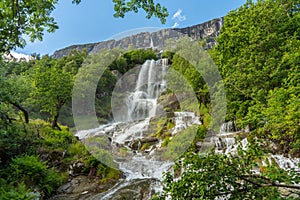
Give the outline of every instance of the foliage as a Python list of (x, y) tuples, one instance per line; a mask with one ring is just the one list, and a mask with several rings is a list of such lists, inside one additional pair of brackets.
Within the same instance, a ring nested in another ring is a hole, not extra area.
[(162, 24), (165, 24), (166, 20), (166, 18), (168, 15), (167, 9), (163, 6), (162, 6), (158, 3), (156, 4), (155, 5), (153, 0), (149, 0), (137, 1), (132, 0), (128, 1), (125, 4), (125, 0), (113, 0), (114, 5), (114, 9), (116, 13), (115, 12), (114, 17), (122, 17), (122, 19), (125, 15), (125, 13), (133, 11), (133, 12), (137, 13), (140, 8), (141, 8), (147, 13), (146, 18), (149, 19), (154, 15), (155, 17), (159, 18)]
[(228, 120), (236, 121), (239, 128), (245, 128), (248, 124), (251, 130), (260, 132), (260, 136), (273, 142), (277, 145), (286, 147), (283, 152), (289, 152), (295, 140), (296, 135), (299, 134), (299, 122), (296, 118), (300, 117), (298, 110), (299, 94), (299, 70), (300, 56), (299, 52), (300, 36), (299, 26), (300, 22), (299, 1), (290, 0), (286, 1), (278, 0), (275, 1), (267, 0), (255, 2), (249, 1), (243, 6), (236, 10), (229, 13), (225, 18), (224, 25), (218, 38), (216, 47), (212, 50), (211, 54), (214, 58), (223, 77), (227, 92)]
[(171, 69), (166, 76), (168, 86), (176, 95), (180, 102), (180, 106), (186, 106), (188, 110), (199, 114), (199, 106), (208, 108), (209, 113), (201, 113), (201, 119), (203, 120), (205, 114), (213, 116), (209, 127), (215, 131), (219, 131), (218, 130), (224, 120), (226, 112), (225, 91), (221, 76), (210, 55), (204, 51), (203, 42), (199, 41), (193, 42), (187, 37), (183, 37), (177, 40), (168, 40), (167, 51), (173, 52)]
[(151, 60), (152, 59), (157, 60), (157, 56), (155, 52), (151, 49), (144, 50), (142, 49), (138, 49), (136, 50), (131, 50), (121, 55), (114, 61), (112, 63), (109, 67), (110, 70), (116, 70), (122, 74), (126, 73), (128, 71), (132, 68), (136, 66), (138, 64), (145, 64), (143, 63), (147, 60)]
[[(54, 32), (58, 27), (58, 26), (51, 14), (59, 0), (13, 0), (11, 1), (0, 1), (0, 8), (1, 11), (0, 16), (0, 53), (7, 52), (16, 48), (17, 47), (23, 48), (26, 44), (25, 36), (28, 36), (31, 42), (38, 40), (42, 40), (45, 30), (48, 32)], [(156, 4), (151, 0), (136, 1), (132, 0), (125, 3), (125, 0), (112, 0), (115, 12), (114, 17), (124, 17), (126, 12), (137, 12), (141, 8), (147, 13), (146, 18), (150, 19), (153, 15), (161, 20), (161, 23), (165, 23), (168, 13), (166, 8), (158, 3)], [(72, 3), (80, 4), (81, 0), (72, 0)]]
[(50, 147), (53, 149), (65, 149), (70, 143), (71, 145), (74, 140), (74, 138), (73, 134), (68, 131), (66, 127), (61, 127), (61, 130), (53, 130), (51, 126), (47, 125), (39, 129), (40, 135), (40, 137), (43, 137), (43, 141), (42, 142), (44, 147)]
[(29, 189), (27, 189), (24, 183), (20, 183), (17, 187), (14, 187), (13, 184), (8, 184), (6, 180), (1, 178), (0, 181), (0, 192), (1, 194), (0, 199), (3, 200), (9, 200), (13, 199), (24, 200), (31, 200), (36, 197), (35, 196)]
[[(114, 17), (119, 17), (123, 18), (127, 12), (132, 12), (137, 13), (139, 9), (143, 9), (147, 15), (146, 16), (147, 19), (150, 19), (153, 15), (158, 18), (159, 18), (162, 24), (165, 24), (166, 20), (166, 18), (168, 15), (167, 9), (163, 6), (162, 6), (158, 3), (155, 4), (153, 0), (145, 0), (139, 1), (131, 0), (127, 1), (123, 0), (111, 0), (114, 4), (114, 10), (115, 12)], [(82, 0), (72, 0), (73, 3), (79, 4)]]
[(170, 61), (172, 61), (174, 54), (174, 52), (168, 51), (164, 51), (162, 55), (162, 58), (166, 58)]
[(38, 138), (36, 138), (36, 134), (32, 131), (28, 129), (28, 125), (24, 125), (23, 123), (19, 123), (19, 122), (11, 124), (7, 124), (3, 123), (4, 122), (0, 120), (0, 144), (1, 160), (0, 165), (4, 165), (12, 159), (13, 157), (27, 153), (31, 153), (35, 152), (35, 148), (37, 144)]
[(0, 52), (7, 52), (17, 47), (23, 47), (27, 44), (24, 38), (24, 34), (25, 35), (29, 36), (30, 40), (33, 41), (37, 39), (42, 41), (44, 30), (47, 30), (49, 32), (54, 32), (58, 28), (57, 24), (54, 20), (50, 13), (55, 9), (55, 5), (57, 2), (57, 0), (36, 0), (24, 1), (14, 0), (12, 1), (1, 1), (0, 4), (1, 11), (0, 18), (0, 33), (1, 37), (0, 42)]
[(272, 141), (277, 145), (281, 152), (285, 153), (294, 152), (299, 155), (299, 151), (295, 148), (297, 136), (300, 132), (299, 122), (300, 110), (300, 106), (299, 89), (295, 90), (295, 87), (289, 87), (288, 89), (278, 88), (271, 90), (268, 96), (267, 108), (265, 108), (262, 112), (267, 122), (262, 128), (258, 129), (258, 134), (262, 137), (266, 139), (265, 142)]
[[(0, 84), (1, 88), (0, 95), (1, 93), (0, 101), (2, 104), (6, 104), (7, 107), (12, 107), (23, 113), (23, 116), (19, 115), (19, 116), (24, 119), (27, 124), (29, 121), (29, 114), (25, 106), (26, 99), (28, 99), (31, 88), (32, 89), (30, 84), (24, 75), (17, 75), (13, 73), (11, 74), (9, 73), (7, 63), (2, 62), (3, 68), (0, 73)], [(11, 120), (9, 115), (18, 115), (14, 112), (10, 113), (7, 113), (7, 119)]]
[(193, 140), (197, 134), (198, 130), (198, 126), (197, 125), (193, 125), (176, 134), (172, 139), (167, 142), (166, 150), (164, 154), (165, 159), (174, 160), (182, 156), (182, 155), (190, 146), (193, 141)]
[[(176, 163), (175, 174), (166, 173), (164, 191), (158, 199), (164, 199), (169, 196), (175, 199), (213, 199), (217, 197), (230, 195), (230, 199), (278, 199), (282, 198), (278, 188), (300, 188), (292, 184), (299, 183), (299, 174), (292, 170), (287, 172), (270, 163), (266, 166), (259, 166), (265, 159), (263, 150), (280, 153), (299, 155), (300, 139), (299, 132), (300, 104), (299, 100), (300, 30), (299, 0), (260, 0), (255, 3), (250, 1), (240, 8), (231, 12), (225, 18), (225, 23), (217, 40), (217, 45), (211, 52), (227, 86), (228, 120), (236, 121), (240, 129), (249, 125), (251, 130), (250, 137), (250, 145), (247, 150), (239, 149), (238, 155), (225, 155), (212, 153), (202, 154), (188, 153)], [(86, 52), (73, 51), (69, 56), (56, 60), (46, 56), (30, 63), (1, 63), (0, 90), (0, 141), (1, 167), (0, 192), (4, 199), (30, 199), (32, 187), (37, 186), (47, 198), (65, 179), (63, 175), (47, 167), (46, 162), (41, 162), (38, 155), (61, 151), (66, 149), (71, 153), (61, 160), (65, 162), (81, 159), (86, 163), (86, 173), (95, 167), (98, 175), (103, 177), (102, 181), (112, 178), (118, 178), (121, 172), (100, 164), (100, 159), (111, 166), (115, 166), (110, 154), (103, 149), (99, 150), (94, 144), (89, 150), (96, 156), (91, 156), (80, 142), (79, 143), (65, 127), (58, 127), (58, 119), (64, 105), (64, 114), (70, 113), (70, 99), (75, 76), (87, 56)], [(166, 119), (158, 119), (156, 136), (164, 139), (162, 146), (166, 149), (165, 156), (172, 159), (178, 158), (185, 149), (194, 150), (196, 142), (202, 141), (211, 120), (209, 89), (200, 73), (194, 68), (196, 67), (211, 75), (215, 74), (202, 63), (191, 62), (191, 52), (180, 49), (180, 55), (166, 51), (163, 56), (172, 59), (172, 67), (186, 79), (196, 94), (200, 104), (200, 112), (205, 126), (191, 127), (172, 138), (168, 134), (162, 135), (163, 129), (169, 129), (174, 125)], [(32, 40), (42, 38), (44, 29), (55, 30), (57, 26), (50, 14), (57, 1), (13, 1), (0, 3), (1, 12), (0, 17), (1, 41), (0, 53), (25, 45), (23, 34), (30, 36)], [(97, 55), (90, 56), (86, 64), (92, 67), (92, 73), (85, 73), (81, 80), (88, 79), (100, 69), (109, 65), (94, 91), (96, 90), (98, 117), (106, 118), (111, 114), (109, 105), (111, 93), (117, 80), (114, 69), (123, 74), (137, 64), (141, 64), (147, 59), (157, 59), (154, 50), (131, 50), (125, 53), (121, 50), (108, 51), (104, 50)], [(119, 0), (115, 2), (116, 17), (123, 17), (126, 12), (132, 11), (136, 12), (141, 8), (145, 10), (149, 18), (154, 14), (164, 22), (167, 13), (165, 9), (152, 1), (127, 1)], [(44, 111), (52, 116), (52, 127), (46, 122), (25, 120), (27, 124), (20, 120), (27, 111)], [(189, 46), (196, 51), (202, 48), (199, 42)], [(189, 43), (179, 39), (178, 45), (186, 48)], [(174, 74), (171, 84), (178, 84), (180, 79)], [(97, 140), (106, 146), (107, 142), (101, 138)], [(204, 61), (208, 59), (207, 55), (200, 54)], [(187, 101), (185, 103), (193, 109), (197, 109)], [(91, 82), (81, 82), (89, 87)], [(63, 130), (52, 130), (55, 126)], [(120, 153), (127, 155), (124, 149)], [(260, 170), (259, 176), (254, 170)], [(27, 83), (29, 77), (32, 85)], [(16, 111), (22, 111), (22, 116)], [(81, 0), (74, 0), (76, 4)], [(109, 59), (113, 62), (106, 63)], [(38, 102), (39, 106), (34, 105)]]
[(52, 126), (59, 128), (57, 122), (60, 110), (65, 103), (71, 98), (71, 94), (73, 86), (73, 76), (71, 72), (70, 72), (62, 66), (61, 67), (57, 61), (46, 56), (39, 61), (38, 61), (35, 68), (35, 72), (33, 76), (33, 85), (35, 89), (32, 94), (37, 103), (41, 106), (43, 111), (50, 113), (52, 117)]
[(69, 153), (71, 157), (78, 157), (78, 158), (82, 156), (83, 155), (87, 154), (87, 151), (84, 145), (82, 144), (84, 143), (78, 142), (77, 143), (73, 143), (69, 145), (68, 150)]
[(257, 146), (249, 146), (246, 151), (240, 148), (238, 156), (221, 154), (217, 154), (213, 152), (206, 154), (187, 153), (183, 158), (177, 161), (174, 168), (174, 172), (179, 171), (184, 171), (179, 176), (175, 173), (173, 174), (169, 172), (165, 174), (163, 193), (159, 196), (158, 196), (153, 199), (212, 199), (225, 197), (232, 199), (282, 199), (278, 187), (293, 188), (294, 181), (299, 183), (299, 175), (293, 177), (293, 173), (290, 174), (279, 168), (275, 165), (270, 164), (266, 167), (267, 169), (262, 174), (258, 174), (253, 170), (258, 164), (258, 160), (263, 158), (263, 152), (259, 151)]
[[(37, 189), (43, 197), (50, 197), (59, 186), (66, 181), (66, 175), (64, 171), (67, 166), (78, 160), (84, 160), (86, 164), (84, 173), (88, 173), (95, 166), (98, 170), (98, 176), (102, 177), (104, 182), (110, 179), (117, 179), (120, 172), (102, 165), (96, 158), (89, 153), (83, 144), (74, 137), (72, 133), (67, 130), (67, 128), (62, 126), (62, 131), (58, 130), (52, 129), (51, 124), (41, 120), (31, 120), (29, 124), (25, 124), (21, 122), (15, 122), (6, 126), (0, 120), (0, 128), (1, 132), (0, 137), (0, 153), (1, 157), (0, 170), (0, 177), (6, 180), (0, 179), (0, 191), (6, 191), (1, 194), (1, 199), (33, 199), (32, 195), (38, 194), (33, 192)], [(99, 152), (99, 158), (109, 158), (105, 152)], [(55, 168), (49, 168), (53, 166), (59, 167), (60, 172)], [(40, 158), (49, 162), (41, 161)]]
[[(57, 60), (49, 57), (50, 56), (45, 56), (40, 59), (36, 61), (32, 68), (27, 71), (31, 79), (32, 87), (33, 87), (30, 92), (31, 96), (30, 102), (33, 108), (38, 109), (42, 112), (50, 113), (51, 117), (52, 125), (55, 128), (59, 128), (58, 123), (58, 119), (60, 115), (60, 112), (63, 106), (70, 102), (71, 98), (72, 88), (73, 90), (74, 77), (87, 55), (86, 51), (80, 52), (75, 50), (70, 52), (68, 56), (62, 58)], [(36, 106), (37, 104), (40, 108)]]
[[(255, 2), (249, 1), (243, 6), (227, 15), (215, 48), (210, 52), (221, 72), (227, 90), (228, 120), (236, 121), (240, 129), (250, 126), (251, 133), (248, 139), (249, 144), (246, 150), (239, 146), (237, 154), (217, 154), (213, 152), (199, 153), (189, 152), (175, 164), (174, 173), (166, 173), (164, 181), (164, 192), (153, 199), (213, 199), (218, 198), (243, 199), (285, 199), (280, 188), (300, 190), (298, 186), (300, 179), (299, 173), (293, 170), (287, 171), (280, 169), (278, 165), (273, 162), (265, 162), (268, 157), (268, 152), (299, 155), (299, 104), (299, 55), (299, 18), (299, 1), (262, 0)], [(188, 63), (180, 65), (180, 62), (187, 62), (173, 54), (172, 59), (176, 59), (178, 69), (184, 75)], [(201, 104), (200, 112), (205, 115), (210, 106)], [(206, 116), (206, 121), (211, 120)]]
[(14, 61), (6, 62), (1, 62), (2, 68), (5, 68), (6, 72), (6, 76), (13, 75), (24, 75), (25, 72), (31, 68), (35, 64), (35, 60), (25, 61), (21, 60), (20, 62), (13, 60)]
[(99, 158), (95, 158), (95, 157), (91, 155), (85, 159), (85, 167), (84, 171), (89, 171), (94, 168), (98, 170), (97, 171), (96, 175), (101, 177), (101, 178), (100, 182), (103, 183), (111, 179), (118, 179), (120, 175), (120, 171), (113, 168), (111, 168), (105, 165), (101, 162)]
[(5, 170), (6, 172), (4, 176), (7, 176), (7, 180), (12, 183), (24, 182), (28, 186), (34, 187), (35, 186), (41, 189), (46, 197), (49, 197), (53, 191), (63, 183), (65, 178), (56, 172), (52, 169), (47, 169), (46, 163), (40, 161), (37, 156), (30, 156), (26, 155), (22, 157), (17, 157), (13, 159), (9, 167)]
[(197, 142), (202, 141), (206, 136), (207, 129), (206, 128), (204, 125), (201, 125), (197, 127), (197, 131), (195, 136), (194, 139), (194, 144)]

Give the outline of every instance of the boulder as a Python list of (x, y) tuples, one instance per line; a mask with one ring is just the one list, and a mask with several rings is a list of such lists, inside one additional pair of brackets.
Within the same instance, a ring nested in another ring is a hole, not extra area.
[(87, 198), (90, 200), (96, 200), (103, 199), (105, 196), (105, 199), (114, 200), (138, 200), (151, 199), (155, 193), (151, 188), (154, 188), (152, 187), (156, 182), (156, 180), (152, 179), (137, 179), (133, 180), (127, 184), (122, 184), (122, 182), (117, 185), (116, 186), (116, 191), (113, 192), (112, 196), (109, 195), (109, 192), (105, 192), (101, 194), (95, 195), (91, 197)]
[(128, 143), (128, 145), (131, 149), (136, 150), (140, 150), (140, 149), (143, 145), (147, 143), (148, 144), (151, 146), (152, 145), (156, 144), (158, 141), (159, 140), (155, 137), (148, 137), (146, 138), (142, 138), (135, 140), (132, 141)]
[(174, 117), (174, 112), (180, 108), (180, 104), (175, 94), (171, 93), (171, 94), (164, 95), (159, 98), (158, 100), (158, 104), (162, 106), (167, 115), (168, 118), (173, 117)]

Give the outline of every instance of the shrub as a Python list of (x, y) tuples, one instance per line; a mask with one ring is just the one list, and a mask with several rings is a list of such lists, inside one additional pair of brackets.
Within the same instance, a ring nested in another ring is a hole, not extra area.
[(164, 154), (164, 156), (165, 158), (173, 160), (179, 158), (184, 152), (188, 150), (188, 149), (191, 145), (194, 139), (197, 134), (198, 127), (197, 125), (193, 125), (193, 126), (187, 128), (179, 133), (178, 133), (168, 142), (166, 151)]
[(71, 157), (77, 156), (78, 157), (79, 157), (86, 154), (87, 152), (86, 148), (81, 142), (77, 142), (73, 144), (70, 144), (68, 148), (68, 152), (69, 152)]
[(15, 187), (11, 184), (7, 183), (7, 181), (3, 179), (0, 179), (0, 200), (10, 200), (14, 199), (19, 200), (32, 200), (35, 196), (26, 186), (24, 183), (20, 183)]
[(24, 182), (28, 187), (37, 187), (41, 189), (45, 196), (45, 197), (49, 197), (55, 189), (61, 185), (65, 180), (66, 177), (58, 173), (52, 169), (47, 169), (46, 163), (40, 161), (38, 156), (32, 156), (24, 155), (26, 156), (14, 158), (6, 171), (6, 175), (8, 178), (9, 182), (14, 183), (20, 183)]

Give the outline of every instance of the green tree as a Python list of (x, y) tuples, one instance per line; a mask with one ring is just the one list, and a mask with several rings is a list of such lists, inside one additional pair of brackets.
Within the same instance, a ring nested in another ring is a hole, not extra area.
[(8, 92), (10, 96), (11, 97), (7, 99), (8, 103), (9, 103), (21, 111), (23, 114), (25, 122), (28, 123), (29, 121), (29, 114), (26, 108), (25, 107), (26, 101), (28, 100), (30, 92), (32, 89), (30, 83), (26, 77), (22, 75), (16, 76), (18, 75), (10, 75), (7, 81), (8, 85)]
[(295, 183), (299, 183), (300, 177), (293, 170), (289, 173), (281, 169), (275, 164), (270, 163), (262, 168), (259, 175), (256, 172), (259, 161), (263, 160), (263, 153), (259, 151), (257, 146), (249, 146), (246, 151), (239, 149), (238, 155), (215, 154), (213, 151), (208, 154), (203, 154), (187, 153), (183, 158), (176, 162), (174, 169), (174, 173), (169, 172), (165, 174), (163, 193), (159, 196), (158, 196), (153, 199), (176, 199), (180, 200), (187, 199), (211, 199), (220, 198), (241, 199), (284, 199), (279, 191), (279, 188), (300, 189)]
[(42, 106), (42, 111), (47, 112), (52, 116), (52, 127), (60, 129), (58, 125), (58, 119), (62, 106), (71, 99), (71, 95), (74, 81), (74, 74), (68, 70), (68, 67), (65, 67), (64, 62), (62, 63), (58, 60), (53, 59), (46, 56), (41, 59), (42, 60), (37, 61), (34, 72), (33, 77), (33, 85), (35, 88), (32, 93), (34, 99), (36, 103)]
[(127, 12), (133, 12), (137, 13), (139, 9), (143, 9), (146, 13), (146, 18), (149, 19), (154, 15), (155, 17), (159, 18), (162, 24), (166, 23), (166, 18), (168, 15), (167, 9), (163, 6), (162, 7), (159, 3), (155, 4), (153, 0), (143, 0), (139, 1), (131, 0), (125, 2), (125, 0), (113, 0), (115, 13), (114, 16), (117, 17), (121, 17), (123, 18)]
[(139, 65), (143, 64), (146, 60), (150, 60), (152, 59), (156, 60), (158, 59), (156, 53), (151, 49), (144, 50), (142, 49), (138, 49), (134, 50), (131, 50), (122, 54), (115, 60), (109, 65), (109, 69), (112, 70), (119, 70), (117, 71), (123, 74), (137, 65)]
[[(95, 114), (99, 117), (109, 119), (111, 116), (111, 109), (110, 105), (111, 99), (111, 95), (115, 85), (117, 78), (109, 69), (109, 65), (113, 63), (115, 64), (116, 59), (120, 58), (122, 50), (118, 49), (108, 50), (104, 49), (97, 53), (98, 54), (89, 55), (83, 65), (79, 70), (76, 76), (75, 84), (73, 90), (73, 97), (72, 106), (77, 108), (73, 111), (73, 115), (75, 123), (79, 121), (82, 122), (82, 118), (90, 119), (91, 115)], [(92, 128), (94, 123), (98, 125), (98, 121), (87, 120), (89, 123), (83, 123), (83, 129)], [(110, 67), (110, 68), (116, 70), (116, 65)], [(95, 104), (97, 109), (97, 113), (95, 113)], [(82, 127), (77, 125), (76, 123), (76, 127)], [(91, 97), (95, 97), (96, 94), (96, 98), (89, 98)]]
[[(212, 199), (228, 196), (232, 199), (286, 199), (281, 193), (280, 188), (299, 189), (299, 173), (293, 170), (288, 172), (279, 168), (277, 164), (266, 161), (266, 165), (262, 165), (268, 158), (268, 153), (291, 153), (295, 156), (299, 156), (300, 139), (299, 134), (299, 98), (299, 67), (300, 61), (299, 52), (299, 23), (300, 15), (299, 8), (300, 2), (292, 0), (285, 1), (281, 0), (263, 0), (255, 2), (249, 1), (242, 7), (229, 13), (225, 18), (224, 25), (218, 38), (216, 47), (210, 52), (214, 59), (223, 77), (227, 92), (228, 120), (237, 120), (240, 128), (250, 125), (251, 132), (248, 138), (249, 144), (247, 150), (239, 149), (237, 155), (226, 155), (213, 152), (203, 153), (188, 152), (183, 158), (176, 162), (174, 173), (167, 173), (164, 180), (164, 192), (154, 199)], [(184, 60), (177, 58), (177, 69), (185, 74), (189, 65), (183, 64)], [(188, 72), (187, 77), (193, 73)]]
[[(295, 92), (299, 86), (299, 44), (300, 33), (299, 29), (300, 19), (299, 0), (290, 0), (286, 1), (280, 0), (262, 0), (255, 2), (249, 1), (244, 5), (236, 10), (229, 13), (225, 18), (224, 25), (218, 38), (216, 46), (211, 53), (215, 60), (223, 77), (227, 92), (228, 118), (230, 120), (237, 121), (239, 128), (244, 128), (249, 124), (250, 130), (257, 131), (259, 128), (263, 138), (274, 138), (270, 140), (279, 144), (287, 144), (284, 140), (285, 136), (290, 135), (286, 148), (290, 148), (299, 132), (298, 122), (294, 118), (299, 118), (298, 112), (293, 112), (299, 108), (292, 106), (291, 97), (298, 103), (299, 93)], [(283, 119), (286, 122), (278, 122)], [(277, 131), (273, 130), (276, 126)]]
[[(59, 0), (10, 0), (12, 1), (1, 0), (0, 3), (0, 53), (7, 52), (16, 48), (17, 47), (23, 48), (26, 44), (24, 37), (25, 35), (29, 37), (31, 42), (38, 40), (42, 40), (45, 31), (54, 32), (58, 27), (58, 26), (51, 14)], [(150, 18), (154, 15), (160, 19), (162, 23), (165, 23), (168, 13), (165, 7), (151, 0), (136, 1), (134, 0), (127, 1), (123, 0), (112, 0), (115, 12), (114, 16), (123, 18), (127, 12), (138, 12), (139, 9), (143, 9), (146, 13), (146, 18)], [(72, 3), (79, 4), (82, 0), (72, 0)]]
[[(6, 70), (2, 69), (2, 73), (0, 76), (0, 83), (1, 89), (0, 93), (1, 95), (0, 100), (3, 104), (7, 104), (12, 106), (23, 113), (23, 116), (26, 123), (30, 122), (29, 121), (29, 114), (26, 108), (25, 107), (25, 103), (28, 98), (29, 98), (29, 94), (31, 90), (31, 88), (30, 84), (24, 75), (19, 75), (13, 74), (7, 75)], [(6, 113), (8, 119), (10, 118), (8, 113)]]
[(7, 52), (17, 47), (24, 47), (26, 43), (23, 35), (28, 35), (31, 41), (37, 40), (42, 40), (44, 30), (47, 30), (49, 32), (54, 32), (58, 28), (57, 24), (51, 16), (51, 12), (55, 9), (55, 5), (57, 2), (57, 0), (28, 0), (30, 1), (18, 0), (6, 1), (2, 0), (0, 3), (1, 12), (0, 15), (0, 52)]

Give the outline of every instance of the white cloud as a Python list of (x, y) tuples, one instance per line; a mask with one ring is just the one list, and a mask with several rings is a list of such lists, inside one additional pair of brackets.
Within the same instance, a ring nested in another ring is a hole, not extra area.
[(183, 10), (179, 9), (177, 11), (172, 17), (173, 20), (184, 21), (186, 20), (186, 16), (184, 15), (182, 15), (182, 11)]
[(175, 28), (179, 26), (179, 23), (175, 22), (173, 26), (170, 28)]

